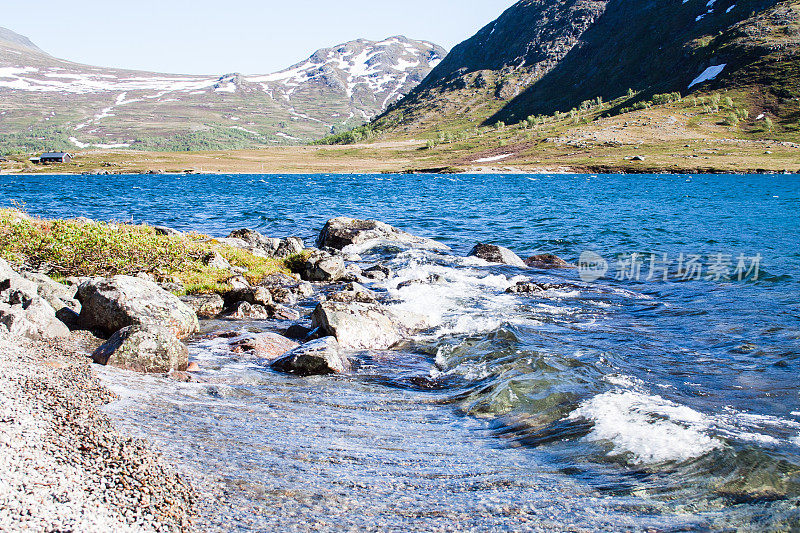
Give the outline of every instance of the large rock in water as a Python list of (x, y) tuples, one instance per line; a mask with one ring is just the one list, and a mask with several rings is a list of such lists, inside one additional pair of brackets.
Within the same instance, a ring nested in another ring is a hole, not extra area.
[(450, 248), (433, 240), (416, 236), (379, 221), (371, 220), (360, 220), (343, 217), (338, 217), (328, 221), (323, 228), (317, 240), (317, 245), (321, 248), (328, 247), (340, 250), (349, 245), (360, 244), (373, 240), (382, 240), (436, 249), (446, 251)]
[(80, 323), (82, 327), (89, 329), (98, 329), (110, 335), (127, 326), (152, 324), (165, 327), (179, 338), (187, 337), (198, 330), (199, 326), (195, 312), (175, 296), (167, 292), (151, 281), (127, 276), (116, 276), (112, 278), (96, 278), (83, 282), (78, 289), (78, 299), (81, 303)]
[(327, 301), (319, 304), (312, 315), (312, 329), (318, 328), (322, 334), (336, 337), (342, 348), (355, 350), (360, 349), (386, 349), (402, 340), (402, 328), (389, 310), (382, 306), (378, 305), (353, 302), (349, 303)]
[(350, 364), (347, 358), (341, 352), (339, 344), (334, 337), (325, 337), (304, 344), (287, 353), (272, 363), (271, 367), (277, 371), (300, 376), (323, 375), (347, 372), (350, 368)]
[(561, 258), (553, 254), (542, 254), (530, 257), (529, 257), (524, 260), (525, 264), (531, 268), (544, 269), (574, 268), (574, 266)]
[(468, 255), (479, 258), (492, 263), (496, 263), (505, 264), (521, 268), (527, 268), (526, 264), (519, 256), (509, 249), (501, 246), (483, 243), (478, 243)]
[(247, 353), (265, 359), (274, 359), (298, 347), (298, 343), (288, 338), (272, 332), (267, 332), (258, 334), (250, 335), (234, 340), (231, 344), (231, 350), (235, 353)]
[(168, 329), (155, 324), (129, 326), (121, 329), (95, 351), (91, 357), (96, 364), (107, 365), (143, 373), (160, 373), (172, 370), (185, 371), (188, 365), (188, 348)]

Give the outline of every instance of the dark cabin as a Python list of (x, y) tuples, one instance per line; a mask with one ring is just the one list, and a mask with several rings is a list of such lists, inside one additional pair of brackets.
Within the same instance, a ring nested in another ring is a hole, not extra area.
[(68, 153), (58, 152), (51, 153), (43, 153), (39, 158), (40, 164), (51, 164), (70, 163), (72, 159), (72, 155)]

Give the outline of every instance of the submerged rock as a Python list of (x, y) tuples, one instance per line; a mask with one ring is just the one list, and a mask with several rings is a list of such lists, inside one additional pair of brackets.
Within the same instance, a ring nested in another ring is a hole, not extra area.
[(290, 339), (275, 333), (268, 332), (245, 337), (234, 341), (231, 343), (231, 350), (235, 353), (247, 353), (265, 359), (274, 359), (298, 347), (298, 343)]
[(181, 301), (195, 311), (196, 315), (200, 318), (209, 319), (218, 316), (224, 310), (224, 300), (219, 294), (209, 294), (207, 295), (193, 295), (180, 297)]
[(372, 291), (357, 283), (352, 282), (345, 285), (341, 291), (332, 294), (328, 297), (328, 301), (346, 303), (356, 302), (363, 303), (373, 304), (378, 302), (377, 295)]
[(334, 337), (324, 337), (299, 346), (273, 362), (271, 366), (275, 371), (301, 376), (324, 375), (347, 372), (350, 368), (350, 364), (347, 358), (343, 355), (339, 344)]
[(488, 262), (504, 264), (521, 268), (527, 268), (525, 262), (510, 249), (500, 246), (483, 243), (478, 243), (467, 256), (477, 257)]
[(574, 266), (561, 258), (553, 254), (541, 254), (526, 258), (524, 262), (528, 267), (540, 269), (551, 269), (570, 268), (574, 268)]
[(362, 271), (362, 276), (368, 279), (378, 281), (382, 281), (391, 277), (392, 277), (393, 273), (392, 269), (387, 266), (381, 264), (377, 264)]
[(112, 278), (97, 278), (83, 282), (78, 289), (78, 299), (81, 303), (80, 325), (87, 329), (97, 329), (110, 335), (127, 326), (151, 324), (165, 327), (181, 338), (187, 337), (198, 330), (199, 326), (195, 312), (174, 295), (167, 292), (153, 282), (129, 276), (116, 276)]
[(371, 220), (361, 220), (343, 217), (339, 217), (330, 220), (325, 224), (317, 240), (317, 244), (320, 248), (328, 247), (340, 250), (349, 245), (360, 244), (373, 240), (381, 240), (426, 247), (441, 250), (449, 250), (449, 247), (430, 239), (419, 237), (411, 234), (379, 221)]
[(168, 329), (158, 325), (148, 324), (130, 326), (123, 328), (117, 332), (105, 343), (98, 348), (92, 355), (92, 361), (103, 366), (107, 365), (143, 373), (164, 373), (172, 370), (185, 371), (188, 365), (188, 348)]
[(506, 290), (506, 293), (512, 294), (517, 293), (531, 293), (544, 292), (553, 289), (559, 289), (565, 287), (562, 285), (546, 283), (541, 283), (525, 281), (521, 281)]
[(342, 348), (349, 349), (383, 349), (388, 348), (402, 340), (402, 328), (388, 309), (379, 305), (353, 302), (349, 303), (327, 301), (319, 304), (312, 315), (312, 329), (319, 328), (321, 334), (335, 336)]

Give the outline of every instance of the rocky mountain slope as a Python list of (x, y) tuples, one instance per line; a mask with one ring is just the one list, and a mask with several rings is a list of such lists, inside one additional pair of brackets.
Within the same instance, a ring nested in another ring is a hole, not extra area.
[(316, 52), (308, 59), (283, 71), (266, 75), (243, 75), (236, 73), (209, 76), (173, 75), (94, 67), (68, 62), (47, 55), (26, 38), (0, 28), (0, 151), (105, 148), (172, 150), (245, 148), (306, 142), (337, 130), (346, 130), (372, 118), (414, 88), (446, 54), (440, 46), (399, 36), (376, 42), (361, 39)]
[(684, 96), (693, 92), (717, 90), (738, 92), (762, 113), (767, 112), (783, 124), (794, 128), (800, 116), (800, 3), (796, 0), (670, 0), (658, 2), (650, 0), (522, 0), (451, 52), (413, 92), (376, 122), (383, 129), (419, 130), (432, 129), (441, 124), (473, 124), (516, 123), (532, 115), (567, 112), (597, 98), (610, 101), (631, 95), (617, 110), (649, 99), (656, 93), (680, 92)]

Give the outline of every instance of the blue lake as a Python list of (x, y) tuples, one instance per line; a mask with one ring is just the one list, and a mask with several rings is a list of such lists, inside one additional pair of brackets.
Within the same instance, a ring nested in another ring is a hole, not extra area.
[[(428, 316), (432, 327), (394, 351), (354, 354), (362, 362), (354, 373), (331, 378), (295, 379), (273, 373), (257, 361), (242, 361), (202, 338), (191, 342), (191, 354), (206, 370), (207, 384), (177, 384), (162, 379), (102, 371), (103, 378), (124, 398), (108, 410), (121, 426), (151, 439), (204, 487), (215, 504), (204, 511), (201, 524), (208, 530), (297, 529), (433, 530), (623, 529), (700, 530), (728, 528), (782, 530), (800, 527), (800, 176), (371, 175), (1, 176), (0, 206), (21, 202), (30, 214), (50, 218), (84, 217), (161, 225), (218, 236), (246, 226), (272, 237), (300, 236), (311, 246), (325, 221), (335, 216), (377, 219), (451, 246), (451, 254), (419, 250), (360, 249), (364, 268), (381, 260), (390, 264), (396, 276), (372, 286), (401, 308)], [(583, 269), (537, 270), (486, 264), (464, 257), (478, 241), (507, 246), (522, 257), (551, 252), (575, 264), (588, 251), (608, 262), (600, 279), (589, 279)], [(559, 288), (539, 294), (507, 294), (505, 289), (525, 280), (553, 283)], [(439, 282), (398, 287), (400, 282), (433, 277)]]

